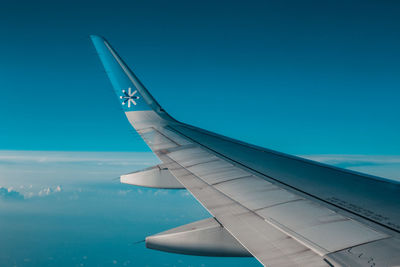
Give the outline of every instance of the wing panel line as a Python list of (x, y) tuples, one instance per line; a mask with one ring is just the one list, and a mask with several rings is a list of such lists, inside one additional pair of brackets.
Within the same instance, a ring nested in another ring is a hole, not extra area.
[(297, 188), (265, 174), (259, 171), (244, 165), (240, 162), (233, 159), (207, 146), (188, 136), (176, 129), (169, 125), (169, 128), (189, 139), (200, 146), (203, 147), (217, 155), (230, 161), (242, 167), (260, 175), (260, 176), (268, 178), (278, 183), (294, 190), (308, 196), (318, 200), (329, 205), (333, 206), (337, 208), (345, 211), (356, 216), (356, 217), (360, 217), (370, 222), (391, 230), (395, 232), (400, 233), (400, 231), (394, 228), (373, 220), (363, 215), (359, 214), (344, 207), (338, 205), (334, 203), (329, 202), (324, 199)]

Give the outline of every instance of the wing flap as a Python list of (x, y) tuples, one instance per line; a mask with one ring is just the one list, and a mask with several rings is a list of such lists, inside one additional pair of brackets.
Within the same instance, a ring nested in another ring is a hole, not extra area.
[(257, 211), (257, 214), (264, 218), (268, 222), (308, 243), (312, 246), (321, 248), (324, 254), (361, 244), (389, 237), (388, 235), (374, 230), (360, 223), (340, 215), (329, 209), (308, 200), (303, 199), (299, 201), (285, 203)]
[[(229, 226), (221, 219), (221, 215), (229, 214), (233, 216), (237, 215), (232, 208), (239, 209), (241, 213), (251, 214), (262, 220), (264, 224), (270, 224), (274, 229), (278, 229), (317, 254), (323, 256), (329, 253), (357, 245), (389, 237), (388, 235), (374, 230), (365, 225), (350, 219), (324, 206), (315, 203), (295, 193), (282, 188), (270, 181), (263, 179), (241, 169), (245, 177), (230, 176), (228, 169), (240, 169), (235, 165), (221, 159), (188, 167), (181, 165), (181, 161), (185, 162), (188, 158), (200, 155), (204, 158), (209, 152), (205, 151), (201, 152), (202, 148), (198, 147), (175, 151), (170, 153), (167, 152), (159, 155), (160, 159), (167, 162), (175, 162), (171, 171), (184, 186), (230, 231)], [(214, 181), (209, 180), (210, 175), (219, 175), (224, 181), (214, 185)], [(189, 179), (190, 176), (193, 180), (191, 186), (183, 183), (181, 179)], [(223, 197), (228, 198), (228, 202), (219, 202)], [(210, 193), (207, 187), (213, 188), (214, 192)], [(248, 249), (249, 244), (242, 244)], [(238, 218), (230, 218), (234, 221)], [(220, 198), (215, 195), (224, 196)], [(236, 237), (235, 233), (231, 234)]]
[(308, 248), (302, 245), (290, 237), (264, 221), (261, 217), (250, 211), (217, 190), (174, 161), (165, 154), (159, 154), (161, 161), (168, 162), (168, 168), (177, 178), (196, 198), (206, 209), (210, 211), (225, 228), (251, 253), (262, 263), (269, 266), (327, 266), (320, 256)]

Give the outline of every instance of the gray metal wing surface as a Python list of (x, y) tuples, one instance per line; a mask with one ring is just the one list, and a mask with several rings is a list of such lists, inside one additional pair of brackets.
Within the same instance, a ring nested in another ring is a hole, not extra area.
[(167, 169), (212, 215), (241, 245), (265, 266), (394, 266), (400, 264), (400, 184), (386, 179), (349, 171), (281, 153), (241, 142), (176, 121), (166, 113), (112, 48), (106, 40), (97, 36), (91, 36), (92, 40), (130, 123), (162, 162), (162, 167)]

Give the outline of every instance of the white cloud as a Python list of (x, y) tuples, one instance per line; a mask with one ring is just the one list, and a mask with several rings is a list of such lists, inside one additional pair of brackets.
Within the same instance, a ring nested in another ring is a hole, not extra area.
[(93, 163), (97, 165), (102, 165), (106, 164), (113, 165), (130, 165), (135, 164), (146, 165), (157, 164), (158, 161), (154, 154), (150, 152), (81, 152), (59, 151), (24, 151), (0, 150), (0, 163), (67, 163)]
[(24, 196), (17, 191), (14, 190), (13, 187), (6, 188), (4, 187), (0, 187), (0, 200), (20, 200), (24, 199)]
[(120, 190), (116, 193), (119, 195), (124, 196), (128, 194), (128, 193), (132, 191), (133, 190)]
[(41, 189), (37, 194), (37, 196), (41, 197), (51, 195), (62, 191), (61, 187), (62, 186), (58, 185), (54, 187), (46, 187)]
[(400, 164), (400, 155), (352, 155), (330, 154), (321, 154), (319, 155), (299, 155), (302, 157), (313, 160), (325, 163), (333, 164), (348, 163), (359, 163), (382, 164)]
[[(0, 151), (0, 188), (3, 188), (0, 197), (5, 198), (5, 193), (11, 195), (15, 192), (27, 199), (37, 197), (43, 197), (52, 195), (63, 191), (61, 184), (68, 188), (79, 186), (74, 193), (73, 198), (78, 198), (78, 194), (82, 191), (82, 184), (89, 182), (104, 182), (109, 183), (113, 177), (148, 166), (157, 164), (158, 162), (154, 155), (150, 152), (73, 152), (51, 151)], [(368, 155), (302, 155), (302, 157), (332, 165), (383, 177), (399, 180), (400, 174), (400, 156)], [(149, 191), (137, 188), (139, 189), (123, 190), (116, 192), (120, 195), (126, 195), (132, 190), (141, 195)], [(149, 193), (158, 196), (167, 194), (167, 190), (150, 190)], [(187, 191), (181, 191), (181, 197), (191, 197)]]
[(155, 191), (154, 191), (153, 195), (156, 196), (161, 195), (159, 196), (167, 195), (168, 193), (168, 189), (159, 189)]
[(400, 181), (400, 155), (302, 155), (301, 157), (331, 165), (373, 175), (391, 179), (393, 180)]
[[(41, 188), (39, 191), (32, 191), (32, 186), (30, 185), (26, 187), (22, 186), (21, 186), (17, 189), (12, 188), (14, 187), (0, 187), (0, 199), (7, 200), (18, 200), (27, 199), (35, 197), (43, 197), (58, 193), (62, 191), (62, 187), (59, 185), (51, 187), (49, 186)], [(29, 191), (27, 189), (28, 187)]]
[(159, 163), (156, 157), (150, 152), (141, 152), (137, 153), (127, 152), (73, 152), (51, 151), (10, 151), (0, 150), (0, 186), (8, 188), (12, 186), (27, 198), (38, 196), (46, 196), (61, 191), (62, 187), (56, 188), (60, 183), (67, 188), (76, 187), (82, 188), (82, 185), (95, 182), (108, 183), (115, 177), (119, 177), (122, 174), (127, 173), (154, 165)]
[(181, 196), (186, 197), (187, 197), (191, 196), (189, 192), (190, 191), (184, 190), (181, 191)]

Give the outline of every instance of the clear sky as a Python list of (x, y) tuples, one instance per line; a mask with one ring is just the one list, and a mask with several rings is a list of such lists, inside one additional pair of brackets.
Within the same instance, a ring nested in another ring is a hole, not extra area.
[(396, 1), (362, 1), (125, 1), (3, 1), (0, 11), (0, 74), (0, 112), (1, 116), (0, 149), (112, 151), (149, 151), (143, 144), (134, 138), (114, 96), (110, 85), (88, 36), (96, 33), (107, 38), (165, 109), (179, 120), (263, 146), (294, 154), (325, 153), (348, 154), (398, 154), (400, 147), (399, 101), (400, 97), (400, 3)]
[(135, 264), (154, 266), (218, 266), (224, 263), (235, 266), (259, 266), (254, 259), (239, 260), (183, 256), (151, 251), (144, 248), (143, 244), (131, 245), (145, 236), (210, 216), (186, 191), (162, 191), (129, 187), (112, 179), (124, 173), (152, 165), (157, 161), (126, 120), (89, 38), (90, 34), (102, 35), (110, 42), (162, 106), (178, 120), (258, 145), (292, 154), (303, 155), (328, 163), (395, 179), (399, 178), (400, 152), (400, 1), (300, 1), (294, 0), (268, 1), (2, 1), (0, 12), (0, 194), (0, 214), (0, 237), (8, 242), (0, 242), (0, 265), (35, 266), (68, 266), (131, 265)]

